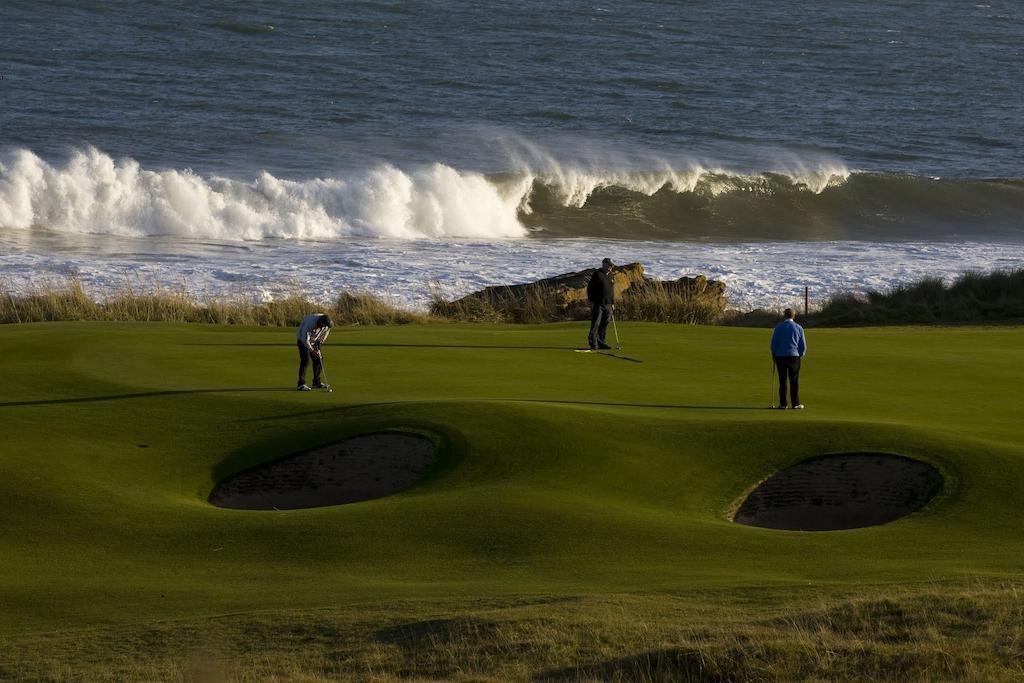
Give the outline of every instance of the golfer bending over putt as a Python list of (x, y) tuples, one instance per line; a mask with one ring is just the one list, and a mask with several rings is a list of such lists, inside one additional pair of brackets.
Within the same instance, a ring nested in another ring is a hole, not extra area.
[(787, 409), (787, 379), (789, 384), (790, 405), (792, 409), (803, 409), (804, 407), (799, 401), (799, 375), (802, 357), (806, 352), (807, 347), (803, 328), (795, 322), (795, 312), (791, 307), (784, 310), (784, 320), (774, 328), (771, 343), (771, 351), (779, 379), (779, 400), (778, 409)]
[(610, 319), (613, 314), (614, 300), (614, 278), (611, 273), (614, 266), (610, 258), (604, 258), (600, 269), (595, 270), (589, 281), (587, 289), (587, 296), (592, 308), (591, 325), (588, 337), (588, 345), (591, 350), (604, 349), (612, 349), (606, 342), (605, 335)]
[[(297, 331), (297, 342), (300, 359), (297, 390), (302, 391), (309, 391), (314, 388), (319, 389), (328, 389), (329, 385), (322, 383), (321, 376), (323, 367), (321, 346), (329, 335), (332, 324), (330, 317), (324, 314), (316, 313), (304, 317)], [(311, 359), (313, 366), (313, 387), (305, 385), (305, 371)]]

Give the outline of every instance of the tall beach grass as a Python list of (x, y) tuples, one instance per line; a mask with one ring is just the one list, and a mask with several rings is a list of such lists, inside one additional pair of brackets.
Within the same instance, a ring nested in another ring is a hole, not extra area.
[[(454, 301), (444, 298), (435, 287), (431, 291), (430, 313), (436, 316), (455, 321), (472, 322), (537, 324), (550, 322), (590, 320), (590, 307), (585, 301), (564, 305), (557, 291), (537, 286), (515, 296), (497, 297), (491, 300), (476, 296), (468, 296)], [(721, 316), (720, 307), (713, 296), (686, 292), (665, 283), (653, 280), (631, 288), (621, 295), (615, 305), (615, 316), (621, 320), (694, 324), (716, 324)]]
[(325, 312), (339, 325), (383, 325), (433, 322), (435, 318), (427, 314), (405, 309), (381, 297), (361, 292), (342, 292), (331, 303), (316, 302), (300, 293), (291, 293), (272, 301), (255, 302), (241, 294), (233, 296), (200, 300), (180, 290), (157, 287), (140, 288), (129, 279), (113, 290), (96, 295), (87, 291), (79, 280), (73, 277), (65, 280), (36, 283), (17, 293), (10, 285), (0, 281), (0, 323), (23, 323), (53, 321), (154, 321), (269, 326), (297, 326), (304, 316), (312, 312)]
[[(966, 272), (948, 283), (940, 278), (929, 277), (885, 291), (869, 291), (864, 293), (842, 292), (834, 294), (817, 307), (805, 314), (799, 305), (794, 305), (801, 323), (813, 327), (889, 325), (963, 325), (1024, 323), (1024, 269), (986, 273)], [(730, 311), (720, 322), (733, 326), (766, 327), (776, 324), (782, 317), (782, 309), (760, 309), (749, 311)]]

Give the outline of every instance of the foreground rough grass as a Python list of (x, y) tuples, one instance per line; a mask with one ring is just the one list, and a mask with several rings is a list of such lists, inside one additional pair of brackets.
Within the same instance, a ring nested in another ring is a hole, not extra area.
[(200, 620), (1, 639), (0, 676), (23, 680), (211, 681), (448, 680), (595, 681), (864, 681), (1019, 680), (1024, 674), (1024, 583), (976, 583), (972, 584), (870, 588), (840, 596), (809, 587), (806, 591), (748, 590), (652, 595), (526, 597), (519, 600), (371, 605), (358, 609), (255, 613)]

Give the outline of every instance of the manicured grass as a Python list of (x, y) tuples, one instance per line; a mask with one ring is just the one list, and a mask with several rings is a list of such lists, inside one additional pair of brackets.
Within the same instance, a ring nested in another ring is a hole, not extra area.
[[(730, 605), (782, 594), (791, 610), (822, 606), (822, 595), (864, 596), (879, 591), (996, 581), (1013, 595), (1024, 564), (1019, 496), (1024, 484), (1024, 328), (902, 328), (813, 330), (802, 377), (805, 411), (772, 412), (766, 330), (636, 324), (619, 325), (630, 360), (570, 351), (585, 337), (581, 324), (514, 326), (451, 325), (337, 329), (325, 352), (334, 394), (291, 392), (296, 357), (291, 330), (137, 323), (49, 323), (0, 327), (0, 628), (12, 668), (33, 649), (71, 632), (132, 634), (220, 620), (302, 622), (301, 614), (335, 613), (361, 633), (374, 632), (373, 614), (386, 611), (379, 624), (430, 617), (473, 609), (474, 602), (566, 598), (606, 601), (628, 593), (692, 595), (691, 605), (715, 605), (713, 623), (728, 623)], [(899, 453), (933, 462), (947, 477), (947, 489), (924, 510), (886, 526), (831, 533), (781, 532), (733, 525), (727, 513), (748, 487), (779, 468), (820, 453), (871, 450)], [(368, 430), (403, 427), (431, 430), (445, 441), (443, 464), (426, 481), (396, 496), (345, 506), (284, 513), (214, 509), (205, 499), (217, 479), (266, 460)], [(65, 649), (63, 659), (74, 673), (74, 651)], [(403, 673), (382, 663), (381, 674)], [(624, 638), (622, 648), (643, 646)]]

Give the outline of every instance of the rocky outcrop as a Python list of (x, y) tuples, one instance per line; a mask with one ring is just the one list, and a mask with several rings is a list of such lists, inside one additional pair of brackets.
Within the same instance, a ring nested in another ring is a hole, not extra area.
[[(530, 283), (489, 287), (452, 302), (436, 302), (434, 313), (469, 319), (501, 319), (516, 322), (538, 322), (552, 320), (583, 319), (589, 317), (587, 287), (594, 268), (560, 275)], [(645, 278), (643, 265), (638, 262), (615, 267), (613, 271), (616, 295), (616, 311), (633, 320), (654, 320), (670, 322), (712, 322), (725, 311), (725, 284), (700, 276), (664, 281)]]
[[(564, 274), (525, 284), (493, 286), (466, 296), (454, 303), (458, 304), (472, 297), (485, 301), (495, 308), (504, 308), (529, 305), (538, 301), (544, 301), (563, 311), (571, 308), (578, 304), (587, 305), (587, 287), (594, 268)], [(644, 281), (644, 269), (641, 263), (633, 263), (615, 267), (613, 271), (616, 298), (620, 297), (633, 286)]]

